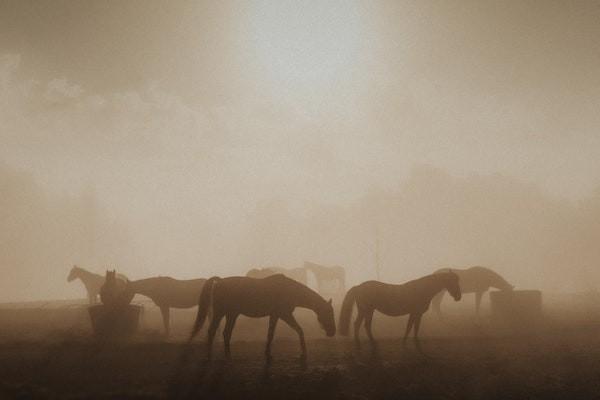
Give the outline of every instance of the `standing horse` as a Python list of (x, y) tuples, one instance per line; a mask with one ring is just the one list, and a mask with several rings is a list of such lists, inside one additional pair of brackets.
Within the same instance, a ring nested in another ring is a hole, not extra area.
[(248, 271), (245, 276), (260, 279), (273, 275), (278, 274), (282, 274), (302, 284), (307, 285), (307, 270), (304, 268), (290, 268), (292, 269), (277, 267), (269, 267), (265, 268), (254, 268)]
[(312, 272), (315, 276), (317, 283), (319, 293), (324, 293), (327, 289), (327, 284), (331, 282), (335, 282), (337, 286), (337, 292), (342, 294), (345, 290), (345, 271), (343, 267), (339, 266), (325, 266), (309, 262), (304, 262), (304, 268)]
[(390, 316), (399, 316), (409, 314), (409, 318), (403, 341), (404, 345), (410, 333), (414, 326), (414, 344), (421, 353), (422, 351), (418, 337), (418, 333), (422, 316), (428, 309), (432, 298), (442, 290), (448, 290), (457, 302), (461, 299), (461, 292), (458, 275), (452, 272), (446, 272), (426, 276), (400, 285), (388, 284), (376, 281), (367, 281), (350, 289), (344, 298), (339, 323), (340, 333), (346, 337), (349, 333), (350, 320), (354, 304), (357, 304), (358, 314), (354, 323), (354, 337), (356, 346), (360, 348), (359, 330), (364, 320), (367, 334), (374, 352), (376, 352), (377, 347), (372, 334), (372, 318), (375, 310)]
[[(80, 279), (86, 288), (88, 300), (90, 304), (96, 304), (98, 301), (98, 297), (100, 293), (100, 290), (105, 281), (105, 277), (101, 275), (93, 273), (77, 266), (78, 265), (74, 265), (71, 270), (67, 278), (67, 282), (71, 282), (76, 279)], [(128, 279), (123, 275), (117, 274), (117, 279), (124, 281)]]
[(110, 271), (107, 270), (104, 284), (100, 287), (100, 298), (103, 304), (110, 307), (123, 307), (129, 305), (133, 298), (133, 294), (127, 291), (127, 283), (117, 278), (116, 270)]
[[(475, 266), (467, 269), (452, 269), (459, 277), (462, 293), (475, 293), (475, 298), (476, 314), (479, 314), (480, 305), (483, 294), (492, 287), (501, 290), (511, 290), (515, 287), (510, 285), (505, 279), (495, 272), (487, 268), (479, 266)], [(446, 291), (441, 291), (432, 301), (433, 310), (439, 315), (441, 315), (441, 302)], [(445, 268), (434, 271), (434, 274), (447, 272), (451, 269)]]
[(225, 353), (226, 357), (230, 359), (230, 342), (235, 323), (239, 315), (257, 318), (269, 316), (269, 324), (265, 354), (268, 364), (271, 360), (271, 345), (278, 320), (281, 319), (297, 332), (300, 341), (301, 351), (301, 361), (306, 361), (306, 348), (303, 330), (293, 316), (293, 312), (296, 307), (306, 308), (315, 312), (321, 326), (329, 337), (335, 335), (335, 325), (334, 314), (331, 300), (326, 301), (310, 288), (280, 274), (276, 274), (262, 279), (258, 279), (246, 277), (210, 278), (206, 283), (200, 297), (197, 317), (190, 338), (190, 342), (202, 327), (206, 319), (209, 309), (212, 305), (212, 318), (208, 331), (208, 358), (211, 358), (214, 335), (222, 319), (226, 317), (226, 325), (223, 332)]
[(127, 287), (128, 292), (135, 294), (140, 294), (149, 298), (160, 308), (162, 316), (166, 336), (170, 335), (170, 308), (190, 308), (197, 305), (200, 294), (207, 279), (181, 280), (177, 280), (170, 277), (153, 277), (150, 278), (128, 282)]

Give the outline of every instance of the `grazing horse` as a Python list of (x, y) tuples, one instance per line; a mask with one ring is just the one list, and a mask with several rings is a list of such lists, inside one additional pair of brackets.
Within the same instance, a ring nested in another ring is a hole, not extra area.
[(304, 268), (292, 268), (290, 269), (278, 267), (268, 267), (266, 268), (254, 268), (248, 271), (245, 275), (248, 277), (261, 279), (273, 275), (278, 274), (282, 274), (296, 281), (305, 285), (307, 284), (307, 270)]
[(235, 323), (239, 315), (257, 318), (269, 316), (269, 325), (265, 353), (268, 364), (271, 360), (271, 345), (278, 320), (281, 319), (297, 332), (300, 341), (301, 351), (301, 361), (306, 362), (306, 348), (303, 330), (293, 316), (293, 312), (296, 307), (306, 308), (315, 312), (321, 326), (329, 337), (335, 335), (335, 325), (334, 314), (331, 300), (326, 301), (311, 289), (281, 274), (277, 274), (261, 279), (243, 277), (211, 278), (206, 282), (200, 297), (197, 317), (190, 338), (190, 342), (202, 327), (212, 304), (212, 318), (208, 331), (208, 358), (211, 358), (214, 335), (223, 317), (227, 318), (223, 333), (226, 358), (230, 358), (230, 342)]
[[(80, 279), (84, 285), (86, 289), (88, 298), (90, 304), (96, 304), (98, 301), (98, 297), (100, 293), (100, 290), (105, 281), (105, 277), (101, 275), (93, 273), (77, 266), (78, 265), (74, 265), (71, 270), (67, 278), (67, 282), (71, 282), (76, 279)], [(117, 279), (124, 281), (128, 279), (123, 275), (117, 273)]]
[(170, 308), (190, 308), (197, 305), (200, 294), (207, 279), (177, 280), (170, 277), (153, 277), (145, 279), (127, 282), (127, 291), (134, 294), (140, 294), (149, 298), (160, 308), (163, 320), (166, 336), (170, 335)]
[[(452, 269), (459, 277), (461, 289), (462, 293), (476, 293), (475, 302), (476, 314), (479, 314), (480, 305), (483, 294), (491, 287), (501, 290), (512, 290), (514, 287), (498, 274), (490, 269), (479, 266), (475, 266), (467, 269)], [(439, 315), (441, 315), (441, 302), (444, 296), (445, 292), (444, 290), (434, 297), (432, 304), (433, 310)], [(434, 272), (434, 274), (447, 272), (451, 269), (445, 268)]]
[(116, 270), (110, 271), (107, 270), (104, 284), (100, 287), (100, 298), (103, 304), (110, 307), (120, 307), (129, 305), (133, 297), (133, 293), (129, 293), (127, 290), (127, 283), (117, 278)]
[(319, 293), (323, 293), (326, 291), (327, 283), (334, 282), (337, 284), (337, 291), (342, 294), (345, 290), (345, 271), (343, 267), (339, 266), (325, 266), (309, 262), (304, 262), (304, 268), (314, 274), (316, 279)]
[(368, 281), (351, 288), (346, 295), (343, 302), (339, 323), (340, 333), (346, 337), (349, 333), (350, 320), (354, 304), (357, 304), (358, 314), (354, 323), (354, 337), (356, 346), (360, 348), (359, 330), (364, 320), (367, 334), (374, 352), (378, 350), (371, 329), (374, 310), (390, 316), (399, 316), (409, 314), (409, 318), (403, 342), (405, 344), (412, 328), (414, 327), (414, 337), (415, 345), (420, 352), (422, 351), (418, 337), (418, 333), (422, 316), (428, 309), (432, 298), (442, 290), (448, 290), (457, 302), (461, 299), (461, 292), (458, 275), (452, 272), (446, 272), (426, 276), (400, 285), (383, 283), (378, 281)]

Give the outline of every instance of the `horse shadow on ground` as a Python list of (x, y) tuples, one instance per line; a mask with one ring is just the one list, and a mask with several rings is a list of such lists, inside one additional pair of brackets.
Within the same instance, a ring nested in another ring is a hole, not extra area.
[(297, 399), (334, 398), (336, 393), (340, 391), (341, 374), (339, 368), (321, 367), (310, 368), (303, 360), (258, 361), (249, 366), (244, 362), (245, 368), (240, 368), (234, 360), (220, 359), (207, 360), (205, 354), (196, 346), (192, 346), (185, 344), (182, 348), (178, 361), (168, 382), (167, 393), (168, 398), (177, 399), (215, 399), (226, 398), (230, 399), (245, 398), (278, 398)]

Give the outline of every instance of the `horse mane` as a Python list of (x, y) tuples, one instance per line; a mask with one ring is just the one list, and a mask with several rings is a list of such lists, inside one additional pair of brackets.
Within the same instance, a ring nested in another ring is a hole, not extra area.
[(487, 274), (492, 277), (499, 282), (505, 284), (509, 286), (511, 286), (505, 278), (500, 275), (500, 274), (493, 270), (492, 269), (481, 266), (474, 266), (470, 268), (467, 269), (470, 271), (477, 271), (482, 273)]
[[(91, 276), (95, 278), (98, 278), (105, 279), (105, 275), (96, 273), (84, 268), (77, 265), (74, 265), (71, 270), (71, 271), (75, 270), (79, 272), (81, 272), (89, 276)], [(117, 276), (119, 275), (121, 274), (117, 274)]]
[(319, 293), (307, 286), (281, 273), (277, 273), (264, 278), (266, 281), (267, 279), (278, 280), (284, 281), (298, 289), (308, 294), (315, 299), (321, 300), (319, 301), (325, 303), (327, 302)]

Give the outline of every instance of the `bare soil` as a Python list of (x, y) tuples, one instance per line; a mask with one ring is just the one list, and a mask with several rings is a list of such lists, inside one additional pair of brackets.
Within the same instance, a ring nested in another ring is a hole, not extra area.
[(361, 353), (355, 351), (351, 342), (343, 338), (309, 340), (309, 361), (305, 367), (298, 361), (298, 341), (284, 338), (274, 342), (274, 362), (267, 368), (263, 357), (264, 343), (256, 341), (238, 341), (232, 344), (233, 360), (225, 361), (222, 356), (222, 344), (217, 341), (215, 360), (208, 362), (205, 357), (204, 344), (200, 341), (188, 346), (181, 342), (168, 342), (139, 338), (133, 341), (101, 343), (85, 337), (72, 337), (50, 342), (14, 342), (0, 344), (0, 393), (4, 398), (129, 399), (203, 398), (210, 399), (368, 399), (506, 399), (510, 398), (589, 399), (600, 397), (600, 341), (594, 333), (562, 335), (558, 337), (451, 338), (425, 339), (423, 344), (429, 357), (422, 356), (411, 346), (404, 350), (399, 340), (385, 339), (380, 341), (379, 359), (374, 357), (365, 345)]

